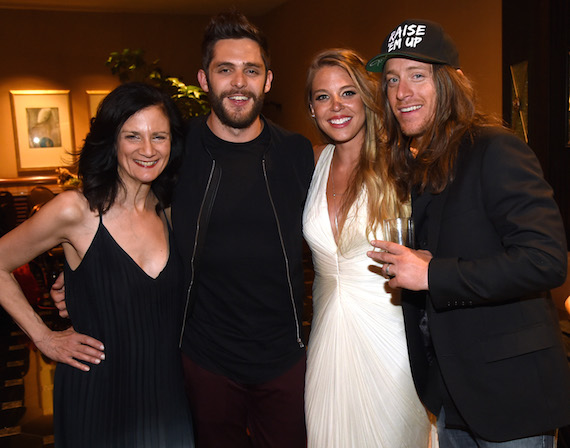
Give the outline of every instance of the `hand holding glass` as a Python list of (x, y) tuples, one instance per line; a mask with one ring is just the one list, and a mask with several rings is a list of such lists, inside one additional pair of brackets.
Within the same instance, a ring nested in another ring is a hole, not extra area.
[(415, 246), (414, 230), (413, 221), (411, 218), (396, 218), (392, 219), (387, 219), (383, 221), (384, 240), (394, 242), (413, 249)]

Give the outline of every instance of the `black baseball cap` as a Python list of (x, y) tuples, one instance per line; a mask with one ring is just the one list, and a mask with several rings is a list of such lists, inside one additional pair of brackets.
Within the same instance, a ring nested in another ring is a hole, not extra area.
[(400, 24), (387, 36), (382, 45), (380, 54), (371, 59), (366, 66), (367, 70), (373, 72), (382, 72), (386, 61), (391, 58), (405, 58), (423, 62), (449, 65), (457, 69), (460, 68), (458, 51), (452, 39), (445, 32), (439, 24), (431, 21), (418, 19), (408, 19)]

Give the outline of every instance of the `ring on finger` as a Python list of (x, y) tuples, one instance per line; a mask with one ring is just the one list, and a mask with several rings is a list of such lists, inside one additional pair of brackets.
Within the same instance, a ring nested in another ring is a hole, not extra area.
[(390, 271), (389, 273), (390, 265), (391, 264), (387, 264), (386, 269), (386, 274), (389, 278), (390, 276)]

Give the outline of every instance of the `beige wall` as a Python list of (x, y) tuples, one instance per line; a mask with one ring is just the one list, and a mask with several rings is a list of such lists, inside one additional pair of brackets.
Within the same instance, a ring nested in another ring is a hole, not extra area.
[(180, 77), (188, 84), (196, 84), (195, 74), (200, 64), (199, 42), (208, 17), (193, 17), (144, 15), (16, 11), (0, 9), (0, 178), (10, 178), (18, 176), (9, 90), (28, 90), (47, 89), (70, 90), (75, 149), (79, 149), (88, 130), (89, 120), (86, 90), (110, 90), (118, 84), (118, 78), (112, 75), (105, 63), (111, 51), (120, 51), (125, 48), (144, 49), (148, 63), (158, 58), (165, 74)]
[[(160, 65), (167, 74), (180, 77), (188, 84), (196, 84), (196, 73), (200, 64), (199, 40), (208, 18), (201, 16), (108, 14), (0, 10), (0, 179), (18, 176), (9, 90), (48, 89), (70, 90), (75, 149), (79, 149), (88, 129), (87, 90), (111, 89), (119, 83), (104, 64), (110, 52), (130, 48), (143, 48), (149, 61), (160, 59)], [(497, 0), (482, 0), (475, 2), (464, 0), (433, 0), (429, 2), (412, 0), (398, 4), (365, 0), (339, 1), (292, 0), (264, 16), (251, 18), (267, 33), (272, 52), (275, 81), (268, 98), (267, 114), (285, 127), (305, 134), (316, 143), (318, 138), (304, 112), (303, 95), (305, 72), (312, 55), (320, 49), (337, 46), (355, 48), (367, 58), (374, 56), (379, 50), (382, 39), (393, 27), (407, 17), (419, 17), (439, 21), (455, 39), (459, 47), (464, 71), (472, 76), (479, 90), (484, 110), (501, 114), (501, 2)]]

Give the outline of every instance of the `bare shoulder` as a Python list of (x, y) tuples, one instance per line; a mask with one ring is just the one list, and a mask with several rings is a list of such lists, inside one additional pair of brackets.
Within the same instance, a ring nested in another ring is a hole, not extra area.
[[(8, 270), (13, 269), (33, 259), (42, 253), (60, 244), (64, 244), (64, 250), (72, 246), (75, 250), (75, 257), (81, 254), (77, 248), (82, 248), (89, 243), (82, 244), (94, 231), (97, 221), (95, 214), (89, 211), (88, 203), (80, 192), (69, 191), (61, 193), (40, 207), (35, 213), (6, 235), (0, 241), (0, 256), (3, 260), (4, 265)], [(66, 258), (70, 251), (66, 250)]]
[(94, 212), (90, 210), (88, 201), (80, 191), (76, 190), (68, 190), (59, 194), (44, 206), (47, 208), (48, 206), (56, 211), (62, 221), (73, 222), (77, 223), (82, 221), (87, 217), (92, 216)]
[(56, 234), (68, 236), (76, 229), (84, 228), (87, 223), (88, 227), (96, 214), (89, 209), (89, 203), (80, 191), (68, 190), (57, 195), (52, 199), (43, 205), (28, 221), (30, 226), (41, 226), (45, 228), (49, 228)]
[(314, 145), (313, 148), (315, 164), (317, 163), (323, 151), (326, 147), (328, 145), (324, 144), (320, 144), (322, 145)]
[(66, 258), (70, 266), (74, 269), (78, 266), (89, 247), (97, 231), (99, 220), (98, 214), (90, 209), (88, 201), (80, 191), (76, 190), (68, 190), (59, 194), (42, 208), (50, 209), (52, 211), (46, 215), (44, 221), (47, 227), (51, 227), (54, 234), (58, 235), (61, 243), (62, 242)]

